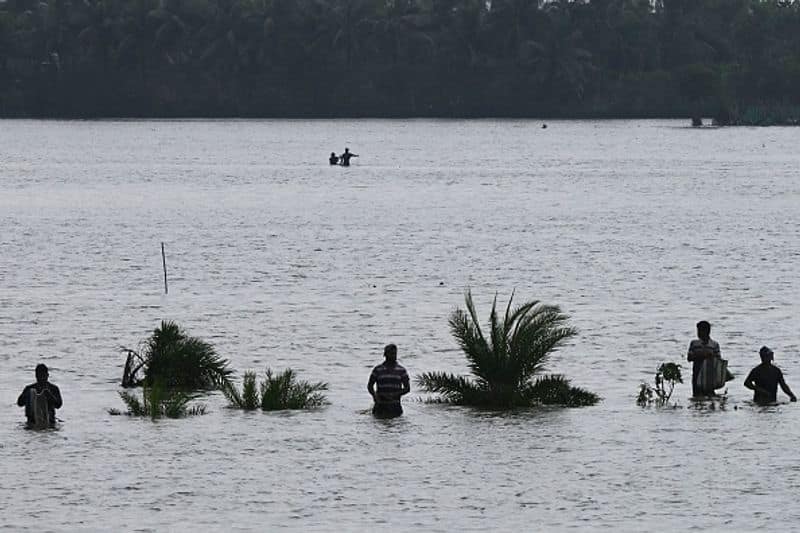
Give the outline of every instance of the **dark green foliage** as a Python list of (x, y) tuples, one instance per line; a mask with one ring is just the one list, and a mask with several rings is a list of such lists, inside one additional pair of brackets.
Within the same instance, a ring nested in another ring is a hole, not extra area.
[[(142, 399), (127, 390), (119, 393), (128, 410), (127, 415), (138, 417), (148, 417), (154, 420), (160, 418), (180, 418), (205, 414), (206, 405), (196, 405), (189, 408), (189, 404), (195, 397), (182, 391), (167, 388), (160, 384), (143, 387)], [(109, 414), (122, 414), (118, 409), (109, 409)]]
[[(501, 0), (400, 0), (229, 0), (160, 1), (156, 0), (7, 0), (0, 3), (0, 115), (57, 116), (603, 116), (713, 116), (723, 123), (790, 123), (798, 118), (781, 114), (800, 105), (800, 2), (785, 0)], [(767, 117), (749, 109), (770, 109)]]
[(531, 399), (531, 403), (540, 403), (544, 405), (557, 405), (571, 407), (577, 407), (588, 406), (596, 404), (600, 399), (597, 395), (581, 388), (571, 386), (569, 381), (562, 376), (558, 375), (550, 375), (539, 378), (525, 393)]
[(261, 408), (266, 411), (290, 409), (306, 409), (318, 407), (327, 403), (323, 392), (329, 388), (326, 382), (313, 383), (297, 380), (294, 371), (290, 368), (276, 375), (268, 368), (266, 372), (265, 380), (261, 381)]
[(496, 297), (491, 310), (487, 337), (481, 329), (470, 291), (466, 295), (466, 311), (458, 309), (450, 317), (450, 330), (465, 354), (472, 378), (437, 372), (424, 373), (416, 379), (422, 389), (435, 394), (443, 401), (454, 404), (506, 409), (544, 404), (555, 404), (569, 406), (591, 405), (599, 401), (599, 397), (582, 389), (571, 387), (563, 376), (541, 376), (534, 381), (535, 377), (543, 372), (549, 357), (563, 342), (575, 335), (576, 331), (567, 325), (568, 317), (556, 306), (542, 304), (538, 301), (528, 302), (512, 310), (513, 294), (502, 317), (498, 314)]
[(328, 403), (323, 393), (328, 387), (327, 383), (320, 382), (314, 383), (298, 380), (293, 370), (289, 369), (276, 375), (268, 368), (257, 392), (256, 387), (256, 374), (250, 370), (244, 374), (241, 394), (234, 385), (230, 384), (222, 389), (232, 407), (247, 410), (253, 410), (260, 408), (265, 411), (294, 409), (308, 409), (322, 406)]
[[(229, 384), (232, 373), (228, 366), (228, 361), (219, 356), (212, 345), (200, 339), (189, 336), (174, 322), (164, 321), (143, 344), (139, 351), (122, 348), (128, 354), (123, 379), (123, 386), (134, 386), (140, 384), (151, 385), (157, 382), (162, 383), (167, 387), (188, 390), (197, 390), (221, 388)], [(141, 369), (144, 375), (143, 379), (138, 379), (138, 373)]]
[(245, 410), (254, 410), (260, 408), (261, 402), (256, 383), (256, 374), (252, 371), (248, 371), (244, 373), (241, 393), (232, 382), (222, 389), (223, 393), (229, 401), (232, 407)]
[(644, 406), (654, 404), (658, 406), (662, 406), (667, 405), (672, 395), (674, 388), (677, 383), (682, 383), (681, 366), (675, 363), (670, 362), (666, 363), (662, 363), (658, 368), (654, 378), (655, 387), (646, 383), (642, 383), (637, 397), (637, 404)]

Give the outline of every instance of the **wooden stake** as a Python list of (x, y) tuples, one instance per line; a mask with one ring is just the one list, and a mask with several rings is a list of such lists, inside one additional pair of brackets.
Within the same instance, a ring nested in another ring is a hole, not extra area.
[(168, 294), (167, 268), (166, 266), (165, 251), (165, 249), (164, 244), (163, 242), (161, 243), (162, 259), (164, 274), (164, 282), (165, 294)]

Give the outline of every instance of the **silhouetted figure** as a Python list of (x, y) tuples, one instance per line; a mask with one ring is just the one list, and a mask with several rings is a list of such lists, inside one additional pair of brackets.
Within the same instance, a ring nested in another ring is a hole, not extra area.
[(701, 117), (694, 116), (691, 120), (691, 123), (693, 127), (699, 127), (703, 126), (703, 122)]
[(358, 155), (354, 154), (349, 151), (349, 148), (345, 148), (345, 149), (344, 153), (339, 156), (341, 162), (340, 164), (345, 167), (350, 166), (350, 159), (353, 157), (358, 157)]
[(402, 415), (403, 411), (401, 403), (401, 397), (410, 391), (409, 377), (407, 371), (397, 363), (397, 346), (389, 343), (384, 349), (384, 362), (373, 369), (369, 379), (367, 389), (374, 399), (373, 414), (377, 416), (389, 418)]
[(55, 385), (48, 382), (49, 372), (47, 366), (43, 364), (38, 364), (35, 369), (36, 383), (26, 386), (19, 397), (17, 402), (18, 406), (25, 408), (28, 426), (37, 429), (43, 429), (55, 425), (55, 410), (61, 408), (62, 400), (59, 388)]
[(329, 159), (329, 164), (332, 165), (338, 165), (339, 163), (339, 157), (334, 153), (336, 152), (331, 152)]
[(759, 352), (762, 363), (750, 371), (744, 383), (745, 387), (754, 391), (754, 402), (761, 403), (775, 403), (777, 400), (777, 388), (779, 384), (785, 394), (787, 394), (792, 402), (796, 402), (796, 397), (785, 382), (781, 370), (772, 364), (774, 357), (773, 351), (764, 345)]
[(711, 325), (706, 321), (701, 321), (696, 324), (698, 338), (691, 341), (688, 351), (688, 361), (693, 362), (692, 384), (693, 396), (697, 396), (710, 395), (714, 394), (714, 390), (707, 390), (697, 383), (698, 376), (705, 360), (712, 358), (721, 358), (720, 348), (718, 343), (710, 338), (710, 333)]

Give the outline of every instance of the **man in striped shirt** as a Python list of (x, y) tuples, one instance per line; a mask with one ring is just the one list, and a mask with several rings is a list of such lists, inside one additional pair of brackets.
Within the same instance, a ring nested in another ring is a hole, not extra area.
[(407, 370), (397, 363), (397, 348), (395, 344), (390, 344), (385, 347), (384, 352), (385, 361), (373, 369), (369, 379), (367, 389), (374, 400), (373, 414), (382, 417), (394, 417), (402, 415), (401, 397), (411, 391)]

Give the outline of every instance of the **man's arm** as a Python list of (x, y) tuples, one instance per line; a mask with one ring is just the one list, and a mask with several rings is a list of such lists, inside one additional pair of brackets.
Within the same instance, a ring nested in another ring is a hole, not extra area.
[(28, 398), (29, 394), (29, 387), (31, 386), (26, 386), (23, 390), (17, 401), (17, 405), (21, 407), (25, 406), (27, 403)]
[(376, 378), (374, 372), (373, 373), (372, 372), (368, 381), (367, 389), (371, 396), (372, 396), (373, 400), (377, 401), (376, 393), (374, 389), (375, 384), (376, 382)]
[(410, 391), (410, 382), (409, 377), (407, 373), (404, 373), (401, 380), (402, 384), (402, 390), (400, 394), (400, 396), (402, 396), (409, 393)]
[(52, 402), (52, 406), (56, 409), (62, 408), (63, 403), (59, 388), (51, 383), (48, 388), (48, 393), (50, 396), (50, 401)]
[(797, 400), (795, 396), (791, 390), (785, 382), (782, 373), (779, 378), (779, 384), (784, 393), (787, 394), (792, 402), (796, 402)]
[(694, 347), (694, 343), (690, 343), (689, 350), (688, 348), (687, 360), (690, 362), (694, 362), (696, 359)]

